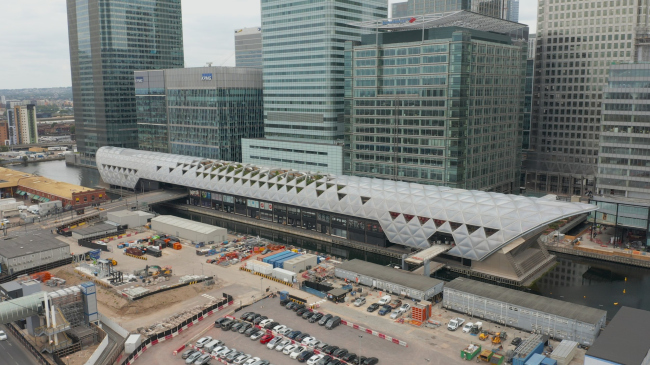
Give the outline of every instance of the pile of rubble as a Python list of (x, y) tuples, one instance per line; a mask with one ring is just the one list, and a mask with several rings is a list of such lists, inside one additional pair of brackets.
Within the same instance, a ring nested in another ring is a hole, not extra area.
[(181, 324), (181, 323), (197, 314), (201, 313), (206, 307), (199, 305), (198, 305), (175, 314), (151, 325), (147, 327), (142, 327), (137, 329), (138, 333), (144, 336), (149, 337), (159, 333), (173, 328)]

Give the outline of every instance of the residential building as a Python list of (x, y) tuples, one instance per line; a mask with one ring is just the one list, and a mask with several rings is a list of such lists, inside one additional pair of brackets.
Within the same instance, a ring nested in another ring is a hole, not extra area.
[(35, 105), (31, 104), (25, 106), (17, 104), (19, 103), (7, 102), (7, 140), (9, 140), (9, 144), (33, 144), (38, 143), (38, 135)]
[(607, 86), (609, 67), (612, 63), (645, 60), (648, 54), (647, 39), (650, 33), (649, 20), (644, 14), (648, 9), (630, 0), (622, 0), (615, 2), (591, 0), (571, 3), (555, 0), (539, 2), (538, 13), (535, 64), (534, 96), (531, 129), (531, 151), (524, 163), (526, 193), (569, 195), (588, 195), (594, 192), (598, 160), (603, 89)]
[[(518, 0), (417, 0), (407, 0), (409, 1), (392, 4), (392, 18), (411, 16), (420, 16), (430, 14), (438, 14), (457, 11), (466, 10), (493, 17), (509, 20), (516, 22), (518, 21), (519, 5)], [(516, 16), (516, 20), (512, 18)]]
[(9, 134), (8, 121), (0, 121), (0, 146), (9, 145), (11, 140), (10, 139)]
[(213, 67), (191, 68), (142, 71), (134, 71), (139, 146), (141, 150), (170, 153), (233, 161), (242, 161), (241, 138), (263, 138), (263, 117), (262, 70), (253, 68)]
[[(470, 189), (514, 193), (519, 192), (522, 127), (524, 116), (524, 95), (528, 28), (524, 25), (464, 11), (431, 20), (403, 25), (388, 24), (379, 30), (392, 30), (363, 36), (360, 42), (346, 44), (346, 97), (344, 170), (346, 174)], [(465, 23), (466, 28), (452, 26)]]
[[(359, 41), (362, 34), (370, 31), (349, 26), (351, 22), (386, 18), (388, 13), (388, 0), (369, 0), (361, 2), (342, 2), (335, 0), (324, 0), (315, 5), (302, 1), (264, 0), (261, 8), (264, 80), (264, 113), (265, 139), (247, 139), (243, 141), (243, 161), (247, 163), (266, 164), (271, 163), (277, 166), (302, 170), (342, 174), (342, 153), (344, 98), (344, 45), (347, 40)], [(264, 150), (264, 157), (270, 160), (262, 160), (260, 150)]]
[(154, 2), (143, 0), (67, 0), (68, 23), (76, 138), (82, 164), (94, 165), (94, 154), (100, 146), (117, 146), (137, 148), (138, 143), (133, 71), (159, 69), (182, 68), (184, 64), (181, 5), (181, 0), (159, 0)]
[(262, 33), (260, 27), (252, 27), (235, 30), (235, 49), (236, 67), (245, 67), (262, 68)]

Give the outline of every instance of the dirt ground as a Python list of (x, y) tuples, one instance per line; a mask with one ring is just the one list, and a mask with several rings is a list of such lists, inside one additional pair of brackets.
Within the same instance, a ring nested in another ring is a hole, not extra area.
[[(207, 286), (200, 284), (188, 286), (154, 295), (132, 302), (112, 291), (101, 287), (97, 287), (97, 299), (99, 312), (121, 324), (126, 330), (131, 330), (148, 325), (182, 310), (188, 307), (182, 303), (189, 298), (198, 296), (221, 286), (222, 282), (218, 281), (214, 286)], [(68, 286), (78, 285), (88, 280), (75, 273), (73, 265), (68, 265), (51, 271), (52, 275), (66, 280)]]

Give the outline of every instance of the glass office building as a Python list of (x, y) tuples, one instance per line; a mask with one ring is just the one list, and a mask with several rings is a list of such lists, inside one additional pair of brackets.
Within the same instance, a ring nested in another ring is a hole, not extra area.
[[(412, 29), (364, 36), (360, 43), (347, 42), (346, 47), (346, 124), (344, 170), (346, 174), (463, 188), (518, 194), (522, 136), (527, 44), (525, 38), (527, 27), (500, 19), (484, 30), (480, 25), (487, 17), (465, 12), (476, 22), (476, 29), (453, 27), (439, 27), (435, 20), (424, 31), (415, 24)], [(499, 30), (513, 26), (521, 31), (521, 40), (515, 40), (508, 34), (498, 34)]]
[(455, 11), (466, 10), (493, 17), (518, 22), (519, 6), (519, 0), (407, 0), (409, 1), (392, 4), (392, 18), (430, 14), (435, 14)]
[[(387, 18), (388, 0), (347, 1), (331, 0), (312, 2), (292, 0), (261, 0), (264, 83), (264, 111), (265, 139), (244, 140), (244, 163), (266, 164), (264, 160), (259, 159), (261, 149), (275, 166), (327, 173), (341, 174), (342, 149), (341, 144), (343, 137), (344, 45), (347, 40), (359, 41), (362, 34), (371, 32), (349, 25), (353, 22)], [(318, 162), (310, 160), (314, 155), (318, 157)], [(301, 155), (294, 151), (305, 151)]]
[(105, 145), (138, 148), (138, 136), (133, 71), (155, 69), (180, 68), (184, 66), (181, 5), (181, 0), (159, 0), (155, 1), (137, 0), (67, 0), (69, 38), (77, 145), (82, 164), (94, 165), (94, 156), (98, 148)]
[(143, 150), (241, 162), (242, 158), (241, 139), (246, 138), (263, 138), (263, 117), (262, 70), (254, 68), (208, 67), (193, 68), (143, 71), (136, 71), (134, 76), (136, 95), (139, 148)]
[(235, 30), (235, 49), (236, 67), (245, 67), (262, 68), (262, 35), (260, 27), (252, 27), (250, 28), (244, 28)]

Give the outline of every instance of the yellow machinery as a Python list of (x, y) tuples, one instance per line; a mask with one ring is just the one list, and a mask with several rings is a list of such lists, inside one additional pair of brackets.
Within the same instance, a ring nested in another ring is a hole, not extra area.
[(485, 340), (489, 337), (489, 333), (485, 330), (482, 330), (478, 336), (479, 340), (485, 341), (483, 340)]
[(499, 344), (504, 340), (508, 337), (507, 336), (506, 332), (498, 332), (493, 336), (492, 343), (495, 344)]
[(117, 266), (117, 264), (118, 264), (116, 260), (112, 258), (107, 258), (109, 259), (106, 259), (112, 267), (113, 266)]

